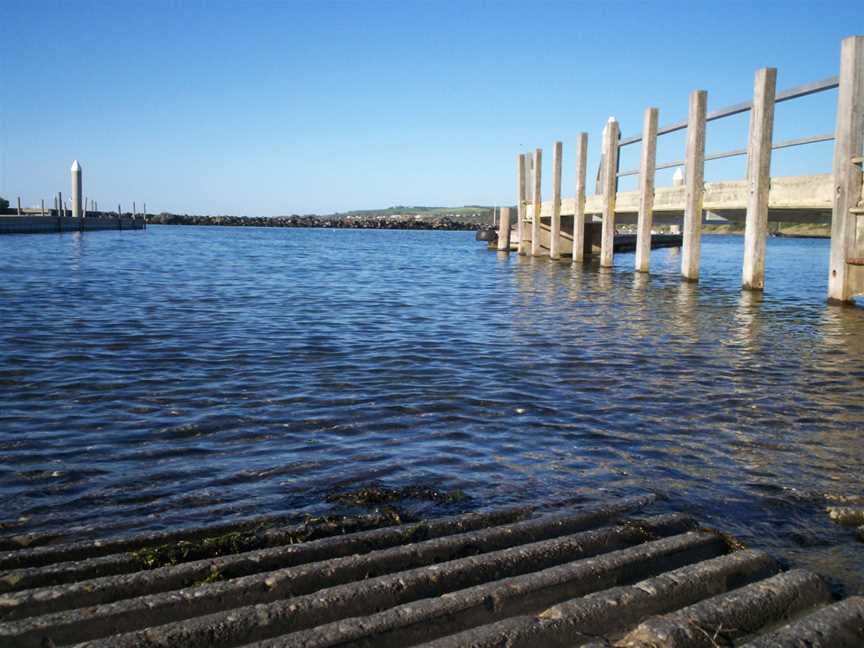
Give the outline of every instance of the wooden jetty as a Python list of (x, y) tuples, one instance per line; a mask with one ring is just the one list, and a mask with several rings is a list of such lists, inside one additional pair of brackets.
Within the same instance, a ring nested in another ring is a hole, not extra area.
[(269, 520), (121, 539), (17, 549), (0, 554), (0, 645), (11, 648), (76, 646), (80, 648), (201, 647), (239, 646), (272, 647), (376, 646), (481, 647), (611, 646), (630, 647), (800, 646), (841, 648), (864, 645), (864, 597), (836, 601), (822, 577), (801, 569), (786, 571), (765, 552), (745, 548), (720, 532), (703, 528), (687, 515), (650, 512), (655, 499), (650, 495), (593, 503), (567, 501), (538, 506), (519, 506), (400, 525), (384, 516), (312, 521), (297, 526)]
[[(514, 225), (502, 214), (498, 249), (517, 250), (521, 254), (582, 262), (593, 249), (584, 242), (594, 224), (600, 225), (599, 265), (613, 265), (616, 224), (636, 224), (635, 270), (648, 273), (653, 225), (662, 223), (680, 227), (682, 236), (681, 273), (684, 280), (699, 281), (702, 225), (709, 213), (728, 220), (746, 223), (741, 287), (753, 290), (764, 289), (765, 252), (769, 221), (830, 221), (832, 229), (828, 293), (829, 302), (848, 303), (864, 292), (864, 212), (862, 164), (864, 160), (864, 36), (853, 36), (841, 42), (840, 75), (777, 92), (775, 67), (756, 71), (753, 100), (709, 111), (707, 91), (697, 90), (690, 95), (687, 119), (659, 126), (658, 108), (646, 108), (641, 134), (620, 138), (618, 121), (611, 117), (603, 129), (601, 162), (594, 195), (586, 196), (588, 133), (580, 133), (575, 140), (575, 197), (561, 197), (562, 142), (554, 143), (552, 166), (552, 200), (543, 201), (541, 191), (542, 149), (517, 156), (517, 205)], [(774, 105), (837, 88), (837, 111), (835, 132), (777, 142), (773, 140)], [(834, 140), (832, 174), (780, 177), (770, 175), (772, 150)], [(748, 148), (705, 154), (707, 123), (746, 112), (750, 113)], [(705, 161), (747, 155), (746, 179), (704, 183)], [(684, 159), (659, 163), (656, 159), (657, 137), (686, 129)], [(621, 148), (642, 143), (639, 169), (620, 170), (618, 161)], [(684, 169), (682, 181), (671, 187), (655, 187), (656, 170), (676, 167)], [(639, 188), (634, 191), (618, 192), (618, 178), (639, 175)]]

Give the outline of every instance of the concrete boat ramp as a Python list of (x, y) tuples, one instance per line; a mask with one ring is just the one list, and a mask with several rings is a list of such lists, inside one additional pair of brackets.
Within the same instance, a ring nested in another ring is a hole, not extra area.
[(495, 647), (593, 646), (662, 647), (681, 646), (838, 647), (864, 645), (864, 597), (835, 601), (822, 577), (800, 569), (785, 571), (767, 553), (742, 547), (719, 532), (703, 528), (687, 515), (652, 512), (653, 496), (644, 496), (592, 504), (565, 502), (541, 506), (522, 506), (399, 525), (381, 515), (287, 525), (271, 520), (122, 539), (17, 549), (0, 554), (0, 645), (7, 647), (86, 646), (90, 648), (239, 646), (272, 647), (376, 646)]

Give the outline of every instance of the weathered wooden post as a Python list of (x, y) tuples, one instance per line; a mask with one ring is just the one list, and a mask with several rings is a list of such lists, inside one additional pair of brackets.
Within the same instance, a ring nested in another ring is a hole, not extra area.
[(698, 281), (700, 259), (703, 210), (706, 116), (707, 106), (707, 91), (698, 90), (691, 93), (689, 101), (687, 136), (685, 158), (685, 198), (681, 272), (684, 279), (691, 281)]
[(640, 197), (637, 228), (637, 238), (635, 256), (635, 270), (639, 272), (649, 272), (651, 245), (651, 235), (653, 224), (653, 212), (656, 165), (656, 153), (658, 122), (659, 112), (657, 108), (650, 107), (645, 110), (643, 124), (642, 147), (640, 161)]
[(603, 204), (600, 266), (605, 267), (612, 267), (614, 258), (615, 214), (617, 183), (617, 171), (619, 128), (618, 122), (614, 117), (610, 117), (604, 131), (603, 142), (604, 146), (602, 176)]
[(742, 279), (742, 288), (752, 290), (762, 290), (764, 286), (765, 255), (768, 230), (768, 207), (776, 83), (777, 68), (763, 68), (756, 72), (748, 142), (747, 174), (748, 188)]
[(540, 256), (542, 252), (540, 243), (541, 217), (542, 204), (541, 193), (542, 149), (538, 148), (534, 151), (533, 174), (533, 199), (534, 203), (532, 229), (531, 256)]
[(588, 134), (582, 131), (577, 138), (576, 163), (575, 199), (574, 210), (573, 243), (572, 263), (580, 263), (584, 261), (585, 233), (585, 202)]
[(855, 295), (864, 292), (864, 252), (864, 228), (857, 225), (864, 215), (861, 211), (862, 189), (862, 170), (856, 163), (860, 164), (864, 147), (864, 35), (844, 39), (842, 43), (833, 164), (833, 195), (828, 297), (829, 303), (843, 303), (852, 302)]
[(553, 168), (552, 172), (553, 188), (552, 213), (550, 227), (550, 242), (549, 255), (550, 259), (560, 259), (561, 217), (561, 182), (563, 146), (562, 142), (559, 141), (554, 143), (553, 150)]
[(502, 207), (499, 210), (498, 251), (510, 251), (510, 208)]
[(80, 165), (77, 160), (74, 160), (71, 167), (72, 201), (72, 218), (78, 218), (82, 216), (82, 170)]
[(524, 154), (519, 154), (517, 157), (517, 221), (518, 246), (518, 254), (522, 255), (526, 254), (525, 216), (526, 212), (526, 179), (525, 175), (526, 171), (526, 162)]

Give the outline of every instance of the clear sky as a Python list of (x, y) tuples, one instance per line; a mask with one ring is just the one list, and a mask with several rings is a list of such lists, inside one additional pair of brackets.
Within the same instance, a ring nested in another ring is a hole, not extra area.
[[(665, 2), (295, 1), (91, 1), (1, 0), (0, 5), (0, 195), (31, 206), (69, 188), (69, 166), (76, 157), (84, 168), (85, 193), (101, 206), (146, 202), (150, 212), (266, 215), (327, 212), (394, 205), (514, 204), (516, 153), (540, 146), (545, 154), (544, 190), (548, 195), (551, 146), (557, 138), (564, 142), (564, 192), (572, 192), (574, 137), (580, 130), (589, 132), (590, 168), (596, 168), (600, 132), (608, 115), (618, 117), (624, 136), (639, 132), (645, 106), (658, 106), (661, 124), (685, 118), (689, 91), (707, 89), (710, 109), (751, 98), (754, 70), (775, 65), (780, 89), (837, 74), (841, 38), (864, 32), (864, 2), (857, 0)], [(776, 139), (833, 132), (835, 91), (777, 106)], [(775, 153), (773, 175), (830, 171), (831, 143)], [(747, 134), (747, 115), (708, 126), (708, 152), (744, 147)], [(743, 176), (744, 160), (708, 163), (707, 179)], [(660, 139), (660, 161), (683, 158), (683, 132)], [(638, 166), (638, 147), (628, 147), (621, 168)], [(669, 183), (670, 174), (658, 173), (658, 184)]]

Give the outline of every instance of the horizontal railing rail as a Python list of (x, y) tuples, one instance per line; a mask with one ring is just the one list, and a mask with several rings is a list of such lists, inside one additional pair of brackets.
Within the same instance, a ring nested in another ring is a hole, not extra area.
[[(816, 135), (782, 141), (772, 145), (772, 150), (774, 150), (834, 140), (834, 133)], [(707, 155), (703, 158), (707, 161), (748, 155), (747, 154), (747, 149), (743, 148)], [(655, 166), (655, 170), (659, 170), (684, 166), (684, 160), (677, 160), (677, 161), (661, 163)], [(633, 169), (617, 173), (617, 177), (639, 175), (640, 169)]]
[[(837, 88), (839, 84), (839, 76), (833, 76), (821, 80), (793, 87), (776, 94), (775, 103), (786, 101)], [(709, 122), (750, 111), (753, 103), (748, 101), (721, 108), (708, 113), (705, 122)], [(687, 128), (687, 119), (658, 128), (657, 137)], [(619, 140), (619, 148), (625, 146), (642, 141), (642, 133)]]

